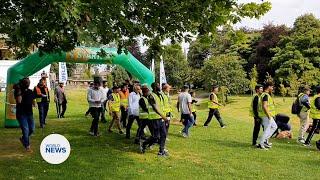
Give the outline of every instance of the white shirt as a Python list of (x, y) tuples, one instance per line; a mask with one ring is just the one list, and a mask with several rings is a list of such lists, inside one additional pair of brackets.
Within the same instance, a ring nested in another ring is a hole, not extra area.
[(130, 115), (139, 116), (139, 104), (140, 96), (139, 92), (138, 95), (136, 92), (132, 92), (129, 94), (128, 101), (128, 114)]
[(103, 96), (105, 99), (106, 101), (107, 99), (107, 94), (109, 90), (109, 88), (107, 87), (103, 88), (105, 87), (100, 87), (101, 91), (103, 92)]
[[(106, 97), (103, 96), (103, 93), (101, 89), (95, 90), (97, 89), (92, 89), (88, 90), (88, 92), (87, 99), (89, 103), (89, 107), (101, 107), (102, 103), (106, 100)], [(96, 101), (100, 101), (100, 103), (96, 103)]]
[(178, 97), (179, 105), (179, 110), (180, 110), (182, 114), (188, 114), (192, 113), (190, 112), (188, 107), (188, 103), (191, 103), (192, 102), (192, 98), (190, 94), (186, 92), (181, 92)]

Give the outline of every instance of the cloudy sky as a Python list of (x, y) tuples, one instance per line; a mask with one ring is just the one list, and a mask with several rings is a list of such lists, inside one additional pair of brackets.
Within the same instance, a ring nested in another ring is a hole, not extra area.
[[(262, 17), (259, 19), (243, 19), (241, 23), (236, 24), (235, 27), (241, 27), (245, 26), (251, 28), (260, 29), (262, 28), (264, 24), (272, 23), (277, 25), (284, 24), (290, 27), (292, 27), (294, 21), (297, 17), (306, 13), (312, 13), (318, 18), (320, 18), (320, 0), (266, 0), (272, 3), (272, 9)], [(238, 2), (243, 3), (254, 2), (259, 3), (263, 2), (260, 0), (238, 0)]]

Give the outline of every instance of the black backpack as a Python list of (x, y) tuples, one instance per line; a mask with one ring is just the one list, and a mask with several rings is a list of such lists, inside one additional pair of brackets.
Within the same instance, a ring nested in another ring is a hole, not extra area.
[(299, 114), (301, 112), (302, 106), (300, 104), (299, 100), (301, 96), (298, 96), (295, 101), (294, 101), (292, 105), (291, 112), (293, 114)]

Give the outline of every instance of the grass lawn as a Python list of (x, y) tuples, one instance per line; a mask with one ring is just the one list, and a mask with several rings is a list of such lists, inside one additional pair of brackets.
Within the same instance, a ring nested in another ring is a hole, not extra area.
[[(221, 113), (224, 120), (228, 125), (226, 129), (220, 129), (215, 118), (207, 129), (200, 126), (191, 129), (191, 137), (186, 139), (181, 136), (179, 132), (183, 127), (176, 122), (170, 127), (169, 138), (167, 145), (170, 154), (169, 158), (157, 158), (158, 146), (144, 154), (138, 154), (138, 146), (133, 144), (133, 139), (127, 140), (124, 135), (106, 133), (106, 124), (99, 124), (102, 137), (96, 138), (87, 135), (92, 119), (84, 117), (84, 113), (87, 109), (87, 103), (85, 97), (85, 90), (68, 90), (68, 107), (65, 119), (60, 120), (55, 117), (55, 108), (53, 102), (51, 105), (46, 128), (43, 132), (39, 127), (37, 110), (35, 110), (36, 133), (30, 138), (34, 153), (25, 153), (18, 139), (22, 132), (17, 128), (5, 129), (1, 120), (0, 127), (0, 179), (160, 179), (253, 179), (320, 179), (320, 152), (315, 147), (315, 140), (320, 139), (317, 134), (313, 139), (311, 148), (304, 147), (296, 143), (296, 137), (299, 124), (298, 118), (293, 116), (290, 121), (293, 128), (294, 140), (280, 140), (272, 139), (273, 148), (267, 152), (251, 147), (251, 137), (253, 126), (253, 119), (248, 116), (248, 109), (251, 97), (231, 97), (231, 103), (221, 109)], [(51, 165), (44, 161), (40, 155), (39, 148), (42, 139), (50, 133), (58, 133), (63, 135), (69, 140), (72, 149), (69, 159), (60, 165)], [(278, 112), (289, 114), (291, 106), (292, 98), (286, 98), (284, 103), (282, 98), (276, 98)], [(208, 111), (204, 102), (198, 109), (198, 124), (202, 125), (206, 118)], [(0, 115), (2, 121), (4, 117), (4, 93), (0, 93), (1, 103)], [(135, 135), (136, 126), (135, 124), (131, 133)]]

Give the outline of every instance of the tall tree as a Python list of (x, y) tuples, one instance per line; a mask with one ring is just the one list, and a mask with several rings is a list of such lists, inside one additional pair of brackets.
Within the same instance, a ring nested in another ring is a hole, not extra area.
[(39, 47), (41, 51), (50, 52), (63, 50), (67, 51), (73, 49), (76, 45), (80, 44), (80, 35), (84, 32), (93, 39), (102, 44), (107, 44), (111, 42), (118, 42), (119, 50), (134, 38), (139, 37), (144, 37), (145, 43), (152, 44), (157, 44), (167, 38), (179, 42), (184, 39), (190, 40), (190, 34), (183, 32), (188, 32), (194, 34), (205, 34), (216, 31), (216, 27), (229, 23), (235, 23), (244, 17), (258, 18), (272, 8), (270, 2), (254, 3), (237, 3), (237, 0), (207, 0), (209, 1), (195, 0), (191, 1), (187, 0), (159, 0), (155, 1), (135, 0), (97, 0), (93, 1), (89, 0), (12, 0), (0, 2), (0, 32), (8, 34), (12, 40), (12, 44), (19, 47), (22, 52), (28, 53), (27, 49), (33, 44)]

